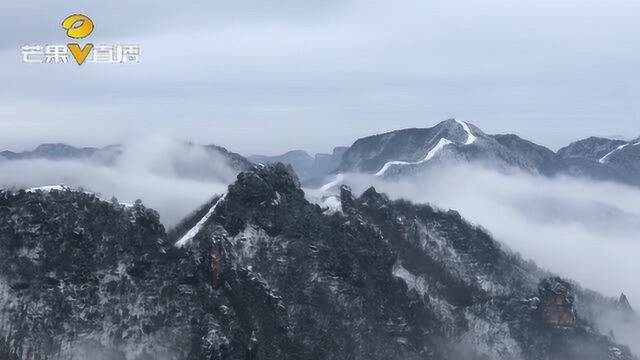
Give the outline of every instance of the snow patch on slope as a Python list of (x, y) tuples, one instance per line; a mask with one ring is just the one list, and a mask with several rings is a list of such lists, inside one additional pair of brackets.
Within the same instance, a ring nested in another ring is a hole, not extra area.
[(441, 138), (437, 144), (429, 151), (425, 158), (417, 162), (393, 161), (387, 162), (374, 176), (382, 176), (391, 166), (396, 165), (416, 165), (421, 164), (430, 160), (441, 150), (448, 144), (453, 144), (453, 142), (445, 138)]
[(491, 359), (502, 360), (511, 360), (522, 359), (522, 352), (519, 345), (513, 338), (507, 324), (496, 314), (491, 314), (489, 319), (480, 318), (468, 310), (464, 313), (469, 325), (469, 330), (462, 336), (461, 343), (475, 349), (478, 353)]
[(410, 289), (414, 289), (415, 290), (422, 295), (426, 295), (428, 291), (428, 287), (424, 279), (420, 276), (415, 275), (410, 272), (399, 263), (395, 263), (393, 267), (392, 274), (396, 277), (402, 279)]
[(393, 267), (392, 272), (393, 276), (404, 281), (408, 288), (414, 290), (424, 297), (428, 298), (428, 306), (432, 311), (438, 315), (438, 319), (444, 323), (446, 328), (448, 323), (452, 329), (455, 319), (453, 315), (453, 306), (436, 295), (436, 291), (430, 289), (426, 279), (422, 276), (413, 274), (405, 268), (404, 268), (400, 262), (396, 262)]
[(472, 133), (467, 123), (460, 121), (456, 119), (455, 121), (462, 126), (464, 130), (467, 134), (467, 140), (465, 143), (465, 145), (469, 145), (474, 143), (476, 140), (476, 138)]
[[(605, 156), (598, 160), (600, 162), (598, 163), (604, 164), (610, 156), (619, 151), (629, 146), (629, 143), (628, 143), (620, 146), (615, 149), (607, 154)], [(637, 145), (636, 143), (635, 145)]]
[(223, 201), (227, 194), (223, 194), (216, 202), (203, 217), (199, 222), (184, 235), (181, 239), (176, 242), (175, 246), (182, 247), (191, 242), (193, 239), (200, 231), (205, 224), (213, 214), (218, 205)]

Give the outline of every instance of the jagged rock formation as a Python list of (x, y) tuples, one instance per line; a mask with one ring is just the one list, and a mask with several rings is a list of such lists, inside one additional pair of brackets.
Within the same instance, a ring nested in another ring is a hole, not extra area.
[[(341, 210), (328, 215), (323, 208), (307, 201), (296, 177), (283, 165), (257, 167), (240, 175), (224, 196), (213, 200), (184, 224), (193, 224), (196, 230), (177, 247), (172, 244), (194, 228), (184, 226), (168, 238), (155, 212), (138, 203), (130, 208), (104, 202), (89, 194), (67, 191), (0, 193), (0, 293), (0, 357), (19, 359), (73, 358), (112, 359), (559, 359), (635, 359), (624, 346), (619, 346), (593, 328), (591, 313), (577, 308), (574, 330), (550, 329), (538, 314), (544, 313), (545, 297), (537, 298), (539, 285), (549, 275), (505, 250), (484, 231), (467, 223), (454, 211), (445, 212), (403, 201), (393, 201), (371, 188), (358, 197), (346, 187), (341, 188)], [(596, 297), (573, 286), (570, 290), (587, 309), (601, 306)]]
[(627, 313), (633, 313), (633, 310), (626, 295), (623, 293), (622, 293), (618, 301), (619, 308), (624, 312)]

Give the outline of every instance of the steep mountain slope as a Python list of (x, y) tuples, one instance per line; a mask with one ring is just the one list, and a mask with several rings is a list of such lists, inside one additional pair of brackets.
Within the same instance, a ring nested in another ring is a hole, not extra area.
[(294, 150), (278, 156), (272, 156), (252, 155), (247, 158), (255, 163), (271, 164), (280, 163), (290, 165), (294, 170), (301, 181), (304, 182), (325, 176), (337, 168), (341, 163), (343, 155), (347, 151), (348, 147), (336, 147), (331, 154), (327, 154), (319, 153), (312, 157), (304, 151), (300, 150)]
[(561, 166), (558, 156), (549, 150), (513, 135), (501, 135), (495, 136), (487, 135), (475, 126), (455, 119), (449, 119), (431, 128), (421, 129), (405, 129), (359, 139), (347, 151), (337, 172), (362, 172), (373, 173), (379, 176), (387, 176), (411, 173), (423, 168), (437, 164), (475, 161), (484, 163), (497, 168), (514, 167), (547, 175), (557, 172)]
[[(341, 212), (329, 216), (320, 214), (320, 209), (306, 201), (296, 182), (283, 167), (275, 166), (242, 174), (221, 200), (216, 201), (207, 225), (200, 228), (195, 236), (181, 239), (180, 244), (188, 248), (205, 239), (224, 238), (223, 246), (236, 267), (247, 271), (264, 282), (279, 298), (294, 339), (301, 342), (307, 351), (302, 358), (413, 358), (460, 359), (463, 353), (471, 358), (510, 359), (601, 359), (630, 356), (624, 348), (616, 347), (607, 339), (588, 330), (598, 313), (615, 309), (615, 303), (576, 288), (557, 279), (541, 280), (547, 275), (504, 250), (484, 232), (468, 224), (455, 212), (442, 213), (427, 206), (415, 206), (405, 202), (393, 202), (371, 188), (358, 198), (344, 187), (340, 195)], [(555, 291), (564, 285), (566, 297), (579, 296), (580, 308), (554, 309)], [(567, 323), (564, 318), (574, 316), (577, 310), (578, 318)], [(324, 337), (315, 337), (319, 334), (332, 334), (330, 342)]]
[(549, 176), (559, 173), (565, 169), (565, 165), (558, 155), (544, 146), (538, 145), (530, 141), (522, 139), (516, 135), (511, 134), (507, 135), (493, 135), (492, 137), (499, 143), (508, 149), (519, 157), (524, 158), (531, 168), (535, 169), (538, 173)]
[(564, 158), (580, 158), (592, 160), (602, 163), (606, 160), (608, 154), (626, 144), (626, 141), (594, 137), (591, 137), (586, 139), (574, 142), (558, 151), (559, 155)]
[[(246, 332), (240, 314), (234, 313), (230, 292), (256, 301), (255, 311), (265, 310), (260, 304), (269, 298), (258, 282), (246, 278), (238, 279), (232, 273), (225, 278), (225, 287), (221, 287), (214, 265), (217, 254), (214, 242), (203, 243), (198, 252), (188, 253), (178, 250), (169, 242), (155, 212), (138, 204), (128, 208), (101, 201), (91, 194), (55, 190), (48, 192), (0, 193), (0, 253), (3, 259), (0, 270), (0, 358), (5, 359), (244, 359), (251, 354), (252, 332)], [(269, 318), (268, 309), (263, 317)]]
[(566, 147), (559, 150), (558, 153), (565, 161), (568, 165), (568, 172), (573, 174), (584, 175), (599, 179), (619, 181), (635, 185), (640, 185), (640, 138), (629, 142), (620, 140), (614, 140), (592, 137), (575, 142)]
[(334, 173), (361, 172), (388, 177), (409, 176), (423, 170), (440, 166), (472, 162), (500, 170), (514, 168), (546, 176), (568, 175), (600, 180), (614, 181), (634, 185), (640, 185), (640, 139), (630, 142), (597, 138), (590, 138), (573, 143), (555, 153), (547, 148), (513, 135), (487, 135), (476, 126), (451, 118), (431, 128), (417, 129), (405, 129), (359, 139), (345, 152), (342, 163)]
[(597, 333), (593, 320), (603, 311), (617, 311), (619, 304), (548, 275), (506, 251), (485, 232), (465, 222), (455, 211), (444, 212), (402, 201), (391, 201), (371, 188), (358, 198), (343, 186), (338, 211), (329, 216), (320, 206), (309, 203), (290, 169), (282, 165), (257, 167), (240, 175), (223, 196), (212, 200), (168, 238), (155, 212), (138, 204), (128, 208), (98, 200), (94, 195), (67, 191), (0, 193), (0, 295), (0, 357), (13, 359), (78, 358), (107, 359), (563, 359), (635, 359), (626, 348)]

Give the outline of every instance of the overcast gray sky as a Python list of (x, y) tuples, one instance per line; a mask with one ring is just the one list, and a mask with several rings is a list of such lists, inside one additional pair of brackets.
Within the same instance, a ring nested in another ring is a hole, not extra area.
[[(0, 19), (0, 148), (22, 150), (43, 142), (63, 141), (77, 145), (99, 145), (126, 141), (141, 135), (164, 135), (204, 143), (217, 143), (244, 154), (259, 153), (274, 154), (298, 147), (313, 152), (330, 150), (333, 146), (350, 144), (358, 137), (404, 127), (426, 127), (453, 116), (475, 124), (489, 133), (512, 132), (553, 148), (590, 135), (640, 136), (640, 2), (633, 0), (570, 1), (566, 0), (470, 1), (448, 0), (322, 0), (315, 1), (269, 0), (157, 1), (89, 0), (60, 2), (23, 0), (3, 3)], [(83, 13), (94, 19), (96, 30), (85, 42), (113, 44), (136, 43), (142, 47), (141, 64), (132, 65), (84, 64), (34, 65), (21, 63), (20, 46), (30, 44), (64, 44), (69, 42), (59, 24), (72, 13)]]

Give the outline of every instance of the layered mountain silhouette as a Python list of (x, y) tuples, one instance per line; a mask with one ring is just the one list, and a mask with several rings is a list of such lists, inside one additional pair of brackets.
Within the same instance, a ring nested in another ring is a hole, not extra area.
[(498, 169), (514, 168), (545, 176), (571, 175), (593, 179), (615, 181), (627, 184), (640, 185), (640, 140), (630, 142), (597, 138), (590, 138), (573, 143), (557, 152), (523, 139), (515, 135), (488, 135), (474, 125), (452, 119), (426, 129), (405, 129), (359, 139), (345, 152), (341, 165), (333, 172), (363, 172), (383, 176), (408, 175), (434, 166), (464, 163), (476, 163)]
[[(387, 177), (408, 176), (437, 166), (474, 163), (500, 170), (516, 169), (549, 177), (566, 175), (598, 180), (613, 181), (636, 186), (640, 186), (640, 138), (630, 141), (592, 137), (574, 142), (556, 152), (512, 134), (500, 135), (489, 135), (473, 124), (450, 118), (430, 128), (418, 128), (404, 129), (358, 139), (350, 147), (336, 147), (331, 154), (317, 154), (313, 156), (301, 150), (294, 150), (278, 156), (251, 155), (247, 158), (216, 145), (201, 146), (208, 151), (222, 155), (238, 171), (248, 170), (253, 163), (273, 164), (280, 162), (291, 166), (304, 184), (312, 187), (323, 184), (323, 179), (328, 175), (349, 172), (360, 172)], [(34, 150), (18, 153), (7, 151), (0, 152), (0, 160), (44, 159), (55, 160), (73, 159), (90, 160), (105, 164), (113, 164), (122, 152), (122, 146), (114, 145), (101, 148), (78, 148), (63, 144), (43, 144)]]
[[(168, 234), (159, 221), (158, 214), (139, 203), (129, 206), (106, 202), (91, 194), (68, 190), (0, 192), (0, 328), (0, 359), (291, 359), (540, 359), (575, 360), (636, 359), (625, 346), (619, 345), (598, 326), (598, 317), (615, 313), (633, 323), (637, 317), (626, 300), (609, 299), (546, 272), (506, 250), (487, 233), (465, 221), (458, 213), (391, 199), (371, 188), (359, 196), (342, 186), (336, 208), (330, 210), (308, 202), (298, 180), (289, 167), (279, 164), (271, 166), (257, 166), (240, 174), (224, 195), (212, 199)], [(462, 132), (453, 141), (464, 141)]]
[[(110, 145), (102, 148), (86, 147), (80, 148), (65, 144), (59, 143), (53, 144), (43, 144), (39, 146), (34, 150), (21, 152), (4, 151), (0, 152), (0, 160), (11, 161), (40, 159), (56, 161), (65, 160), (82, 160), (91, 162), (102, 165), (113, 165), (122, 154), (125, 149), (124, 145)], [(252, 163), (239, 154), (228, 151), (226, 148), (215, 145), (198, 145), (190, 143), (178, 143), (182, 146), (187, 147), (197, 147), (216, 157), (215, 160), (220, 156), (230, 164), (234, 168), (239, 171), (251, 169)]]

